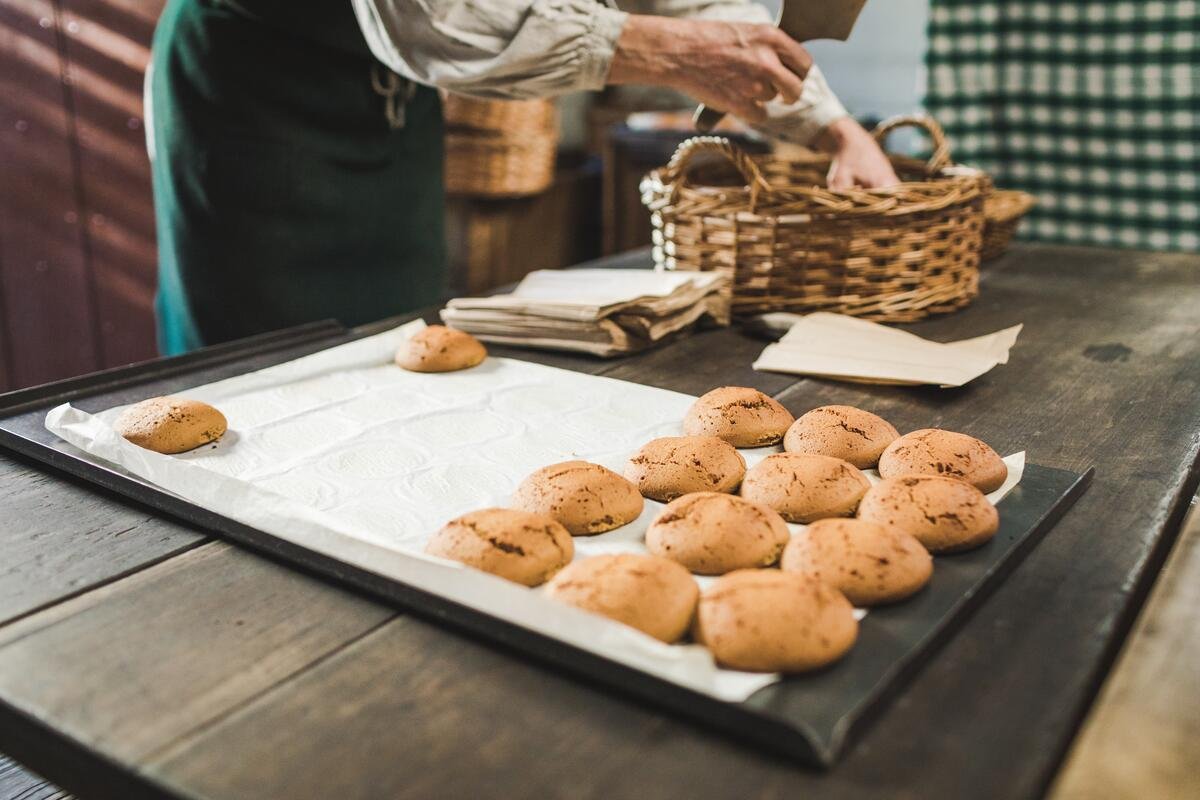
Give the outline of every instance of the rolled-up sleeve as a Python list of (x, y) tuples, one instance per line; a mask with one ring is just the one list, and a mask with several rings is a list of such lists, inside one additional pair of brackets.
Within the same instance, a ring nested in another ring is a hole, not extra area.
[(591, 0), (352, 0), (359, 23), (374, 55), (396, 72), (418, 82), (459, 93), (492, 98), (523, 98), (553, 96), (579, 90), (596, 90), (604, 87), (616, 43), (628, 14)]
[[(629, 13), (716, 20), (771, 23), (769, 11), (750, 0), (621, 0), (619, 10), (593, 0), (351, 0), (371, 52), (394, 71), (420, 83), (464, 94), (493, 98), (523, 98), (553, 96), (579, 90), (599, 90), (605, 83), (620, 34)], [(815, 66), (805, 81), (801, 99), (795, 104), (769, 103), (769, 120), (757, 127), (770, 136), (807, 145), (829, 123), (847, 113)]]

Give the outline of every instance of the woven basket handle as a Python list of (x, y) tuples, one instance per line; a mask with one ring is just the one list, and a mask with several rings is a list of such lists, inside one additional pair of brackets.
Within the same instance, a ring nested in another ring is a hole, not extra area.
[(748, 154), (724, 137), (699, 136), (687, 139), (677, 147), (663, 173), (663, 182), (669, 185), (672, 202), (676, 197), (678, 190), (687, 180), (689, 169), (696, 157), (706, 153), (718, 154), (723, 157), (735, 167), (743, 178), (750, 190), (750, 210), (755, 210), (760, 191), (770, 190), (770, 186), (753, 160)]
[(926, 115), (900, 115), (888, 119), (878, 125), (871, 134), (882, 147), (889, 133), (899, 128), (912, 126), (924, 130), (931, 139), (933, 146), (933, 152), (927, 163), (927, 168), (930, 173), (937, 173), (951, 164), (950, 149), (942, 127), (931, 117)]

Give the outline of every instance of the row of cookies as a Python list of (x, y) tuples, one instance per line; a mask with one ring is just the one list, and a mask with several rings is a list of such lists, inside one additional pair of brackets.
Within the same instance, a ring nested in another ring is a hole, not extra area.
[[(991, 468), (990, 483), (1005, 465), (987, 446), (973, 439), (969, 448), (954, 440), (950, 446), (967, 454), (933, 452), (928, 469), (936, 475), (879, 484), (887, 491), (874, 491), (858, 468), (875, 466), (889, 449), (897, 453), (896, 464), (943, 444), (921, 432), (908, 443), (880, 417), (850, 407), (822, 407), (796, 420), (776, 401), (751, 389), (726, 387), (696, 400), (683, 424), (688, 436), (657, 438), (632, 455), (622, 476), (598, 465), (575, 461), (542, 468), (524, 480), (513, 497), (514, 510), (487, 509), (486, 516), (535, 513), (557, 520), (569, 535), (591, 535), (620, 527), (641, 515), (643, 497), (668, 503), (646, 531), (645, 544), (651, 555), (623, 554), (582, 559), (556, 573), (546, 589), (552, 597), (621, 621), (669, 643), (682, 637), (690, 626), (695, 639), (708, 645), (719, 663), (732, 668), (795, 671), (813, 668), (840, 657), (853, 642), (853, 607), (896, 602), (922, 588), (932, 573), (930, 550), (958, 549), (984, 541), (996, 528), (986, 520), (987, 502), (977, 488), (944, 474)], [(782, 442), (786, 452), (769, 456), (749, 470), (735, 446), (756, 447)], [(532, 551), (503, 532), (491, 532), (505, 556), (519, 558)], [(430, 543), (430, 553), (465, 561), (438, 533)], [(724, 576), (702, 595), (688, 573)], [(784, 519), (813, 525), (791, 537)], [(966, 520), (969, 538), (942, 530)], [(869, 496), (866, 516), (848, 520)], [(531, 570), (541, 577), (555, 568)], [(897, 485), (910, 496), (897, 498)]]

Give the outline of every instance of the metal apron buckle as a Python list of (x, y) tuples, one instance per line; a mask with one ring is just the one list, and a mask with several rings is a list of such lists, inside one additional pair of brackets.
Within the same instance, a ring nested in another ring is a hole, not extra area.
[(394, 130), (403, 128), (405, 124), (405, 109), (407, 104), (415, 95), (417, 84), (388, 69), (379, 62), (372, 65), (370, 78), (373, 91), (384, 99), (385, 114), (390, 128)]

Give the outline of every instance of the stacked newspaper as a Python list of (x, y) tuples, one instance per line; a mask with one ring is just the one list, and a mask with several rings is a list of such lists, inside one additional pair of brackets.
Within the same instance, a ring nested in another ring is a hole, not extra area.
[(455, 298), (440, 312), (444, 323), (490, 342), (549, 349), (579, 351), (609, 357), (640, 351), (702, 324), (728, 325), (729, 305), (725, 278), (713, 272), (670, 272), (630, 269), (580, 269), (563, 271), (543, 270), (532, 272), (509, 294), (484, 297)]

